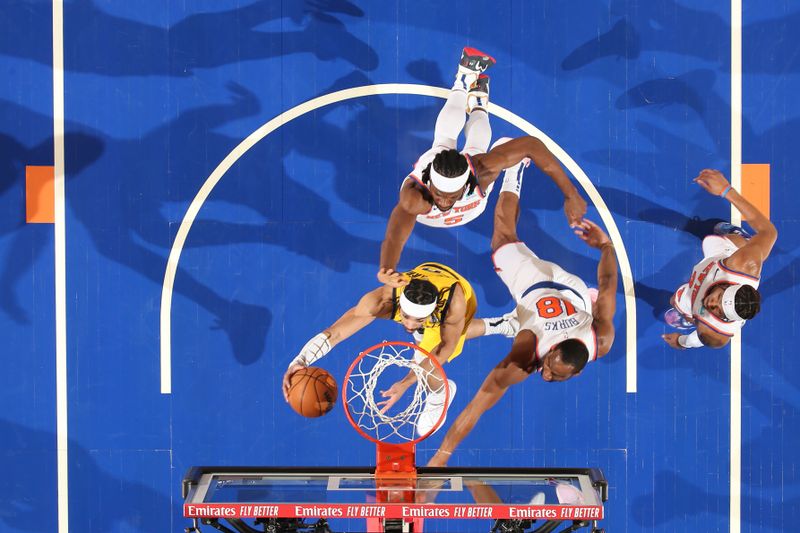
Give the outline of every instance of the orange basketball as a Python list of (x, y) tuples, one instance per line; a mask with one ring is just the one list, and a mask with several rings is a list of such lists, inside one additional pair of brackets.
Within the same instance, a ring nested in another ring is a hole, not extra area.
[(338, 395), (338, 387), (336, 382), (329, 372), (319, 367), (309, 367), (298, 370), (291, 376), (288, 396), (291, 407), (299, 414), (305, 417), (319, 417), (329, 412), (335, 405)]

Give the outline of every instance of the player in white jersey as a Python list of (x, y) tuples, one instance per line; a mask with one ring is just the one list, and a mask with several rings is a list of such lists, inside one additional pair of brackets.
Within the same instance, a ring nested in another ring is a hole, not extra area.
[(428, 466), (445, 466), (455, 448), (469, 433), (482, 415), (499, 401), (511, 385), (521, 382), (534, 373), (540, 373), (544, 381), (553, 382), (564, 381), (580, 374), (587, 362), (607, 354), (614, 340), (613, 316), (616, 309), (617, 265), (614, 247), (606, 233), (595, 224), (584, 219), (574, 232), (591, 247), (599, 249), (601, 253), (597, 274), (598, 285), (596, 301), (592, 302), (587, 286), (581, 279), (565, 271), (554, 263), (542, 260), (517, 238), (516, 225), (519, 214), (519, 197), (511, 191), (504, 191), (499, 195), (495, 216), (492, 246), (495, 269), (515, 299), (520, 329), (507, 356), (490, 372), (474, 397), (453, 424)]
[[(751, 237), (740, 228), (727, 224), (718, 224), (715, 229), (716, 235), (707, 236), (702, 243), (704, 259), (694, 267), (689, 282), (681, 286), (671, 298), (672, 308), (666, 314), (669, 324), (683, 326), (679, 329), (696, 328), (691, 334), (672, 333), (663, 335), (665, 342), (674, 348), (679, 349), (707, 346), (717, 348), (725, 346), (737, 331), (760, 311), (760, 296), (757, 290), (763, 263), (767, 258), (777, 238), (776, 228), (759, 210), (732, 188), (727, 180), (719, 171), (705, 169), (694, 181), (711, 194), (722, 196), (734, 205), (757, 233)], [(677, 324), (675, 317), (683, 323)]]
[[(492, 57), (478, 50), (468, 47), (463, 50), (454, 85), (443, 108), (437, 117), (432, 148), (422, 155), (401, 185), (399, 201), (390, 216), (381, 250), (378, 280), (398, 288), (408, 281), (396, 269), (404, 246), (416, 223), (443, 228), (464, 225), (478, 217), (485, 210), (489, 195), (499, 174), (506, 169), (502, 190), (512, 190), (519, 194), (522, 170), (530, 161), (555, 181), (565, 197), (564, 209), (569, 223), (573, 225), (579, 223), (586, 211), (586, 203), (557, 161), (541, 141), (533, 137), (505, 138), (498, 140), (487, 154), (491, 137), (491, 129), (488, 116), (489, 78), (483, 72), (496, 63)], [(457, 149), (457, 140), (463, 128), (466, 137), (464, 149), (460, 153)]]

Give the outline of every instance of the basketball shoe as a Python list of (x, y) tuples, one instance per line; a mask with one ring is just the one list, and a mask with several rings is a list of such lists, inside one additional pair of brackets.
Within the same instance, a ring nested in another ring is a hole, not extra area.
[(718, 222), (714, 227), (714, 234), (722, 236), (727, 235), (738, 235), (748, 240), (753, 236), (741, 227), (725, 222)]
[[(474, 48), (466, 47), (462, 50), (462, 54), (456, 74), (456, 80), (452, 89), (458, 90), (469, 91), (478, 81), (479, 75), (496, 63), (492, 57)], [(488, 78), (487, 80), (487, 96), (488, 98)]]
[(469, 74), (478, 74), (482, 73), (495, 64), (496, 60), (491, 56), (477, 49), (469, 47), (464, 47), (458, 69), (460, 73)]
[(477, 79), (468, 92), (467, 106), (467, 110), (470, 114), (475, 109), (483, 109), (485, 112), (489, 103), (489, 77), (484, 74), (480, 74)]
[(665, 322), (670, 326), (678, 330), (684, 331), (693, 329), (697, 326), (686, 318), (686, 317), (674, 308), (670, 308), (665, 312), (664, 317)]
[(499, 334), (509, 338), (514, 338), (519, 331), (520, 325), (517, 316), (516, 307), (514, 310), (499, 317), (493, 318), (487, 318), (483, 319), (485, 326), (485, 331), (484, 335), (490, 335)]

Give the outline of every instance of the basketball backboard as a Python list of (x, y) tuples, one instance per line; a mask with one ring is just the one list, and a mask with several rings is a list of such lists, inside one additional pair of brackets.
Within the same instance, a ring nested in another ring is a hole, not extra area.
[[(196, 467), (189, 470), (183, 481), (184, 516), (194, 519), (195, 532), (205, 524), (218, 529), (225, 523), (223, 531), (254, 532), (398, 531), (421, 532), (425, 520), (483, 520), (487, 526), (476, 531), (516, 532), (531, 531), (543, 532), (588, 530), (597, 531), (597, 521), (603, 519), (603, 504), (607, 497), (607, 483), (601, 471), (594, 469), (574, 469), (418, 468), (415, 479), (398, 478), (398, 484), (387, 486), (385, 480), (377, 482), (374, 468), (266, 468)], [(354, 525), (365, 520), (368, 527)], [(464, 529), (474, 531), (477, 524)]]

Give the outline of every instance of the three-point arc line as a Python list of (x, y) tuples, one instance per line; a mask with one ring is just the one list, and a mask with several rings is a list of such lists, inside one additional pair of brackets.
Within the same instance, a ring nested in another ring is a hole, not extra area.
[[(205, 181), (189, 206), (182, 220), (168, 257), (162, 290), (160, 313), (160, 377), (162, 394), (171, 394), (171, 309), (174, 283), (181, 254), (190, 230), (201, 208), (214, 188), (230, 168), (254, 145), (285, 124), (307, 113), (331, 104), (365, 96), (399, 94), (447, 98), (449, 89), (417, 84), (377, 84), (341, 90), (318, 97), (298, 105), (282, 113), (255, 130), (228, 154)], [(626, 347), (626, 392), (635, 394), (637, 377), (636, 356), (636, 315), (633, 277), (628, 257), (618, 228), (605, 202), (584, 171), (559, 145), (532, 124), (511, 112), (495, 104), (490, 104), (489, 112), (515, 126), (527, 134), (539, 138), (569, 171), (575, 177), (597, 209), (604, 225), (615, 246), (621, 273), (625, 301)]]

